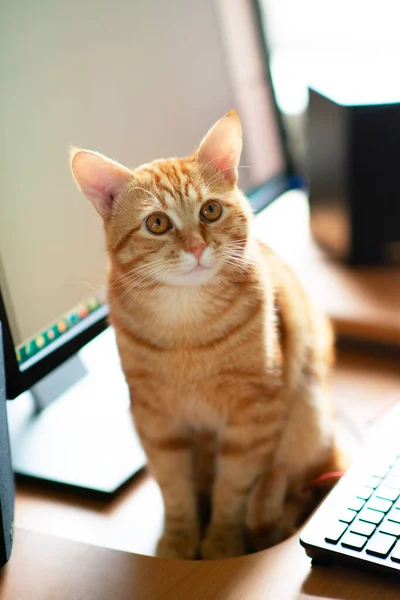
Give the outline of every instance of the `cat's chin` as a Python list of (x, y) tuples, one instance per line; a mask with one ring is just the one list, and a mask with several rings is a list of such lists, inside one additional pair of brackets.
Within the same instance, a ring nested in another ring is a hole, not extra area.
[(188, 272), (184, 273), (168, 273), (164, 278), (164, 282), (170, 285), (179, 287), (182, 286), (199, 286), (211, 283), (217, 272), (217, 268), (211, 268), (199, 266)]

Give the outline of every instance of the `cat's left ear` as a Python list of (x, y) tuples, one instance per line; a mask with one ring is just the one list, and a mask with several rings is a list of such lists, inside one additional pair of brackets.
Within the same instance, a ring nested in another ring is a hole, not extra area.
[(213, 165), (230, 184), (235, 185), (238, 177), (237, 169), (240, 159), (242, 148), (242, 129), (240, 120), (235, 110), (231, 110), (214, 125), (203, 139), (198, 150), (197, 155), (198, 160), (205, 165)]
[(127, 168), (112, 160), (107, 158), (96, 152), (72, 148), (71, 150), (70, 157), (71, 168), (76, 182), (79, 188), (82, 192), (93, 204), (102, 217), (106, 219), (110, 216), (115, 201), (121, 191), (132, 177), (132, 172)]

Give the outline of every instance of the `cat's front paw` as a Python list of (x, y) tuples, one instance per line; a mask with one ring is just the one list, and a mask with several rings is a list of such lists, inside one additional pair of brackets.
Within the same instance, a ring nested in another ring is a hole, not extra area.
[(202, 558), (207, 559), (220, 559), (241, 556), (246, 554), (246, 548), (244, 535), (244, 531), (242, 527), (227, 527), (212, 525), (210, 525), (207, 531), (206, 536), (202, 542), (201, 551)]
[(179, 532), (165, 532), (159, 540), (156, 553), (157, 557), (162, 558), (189, 559), (194, 559), (199, 557), (199, 536), (197, 531), (181, 531)]

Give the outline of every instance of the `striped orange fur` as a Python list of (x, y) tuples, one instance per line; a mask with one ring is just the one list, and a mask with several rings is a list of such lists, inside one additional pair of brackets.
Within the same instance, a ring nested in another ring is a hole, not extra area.
[[(148, 458), (149, 467), (161, 488), (165, 506), (165, 529), (157, 547), (159, 557), (216, 558), (235, 556), (248, 551), (246, 529), (255, 548), (277, 542), (292, 532), (311, 498), (304, 490), (306, 483), (328, 469), (336, 469), (328, 385), (332, 356), (332, 334), (326, 319), (316, 311), (293, 273), (273, 252), (250, 235), (251, 212), (247, 201), (236, 185), (242, 142), (240, 120), (232, 110), (211, 129), (196, 152), (187, 158), (161, 160), (130, 170), (94, 152), (75, 150), (70, 161), (77, 184), (103, 217), (109, 262), (108, 289), (111, 322), (115, 329), (122, 364), (131, 394), (132, 414)], [(211, 519), (204, 534), (199, 524), (196, 493), (211, 494)]]

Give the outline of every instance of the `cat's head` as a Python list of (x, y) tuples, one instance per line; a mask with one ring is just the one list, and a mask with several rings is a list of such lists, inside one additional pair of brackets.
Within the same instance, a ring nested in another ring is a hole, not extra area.
[(214, 125), (202, 141), (197, 151), (187, 158), (179, 159), (158, 160), (131, 170), (95, 152), (75, 149), (71, 154), (71, 166), (76, 181), (83, 194), (92, 202), (104, 221), (108, 250), (112, 263), (130, 275), (130, 280), (140, 287), (157, 283), (180, 286), (205, 284), (233, 276), (241, 271), (245, 264), (243, 257), (246, 248), (251, 212), (247, 201), (237, 187), (237, 170), (242, 148), (242, 131), (240, 121), (235, 111), (230, 111)]

